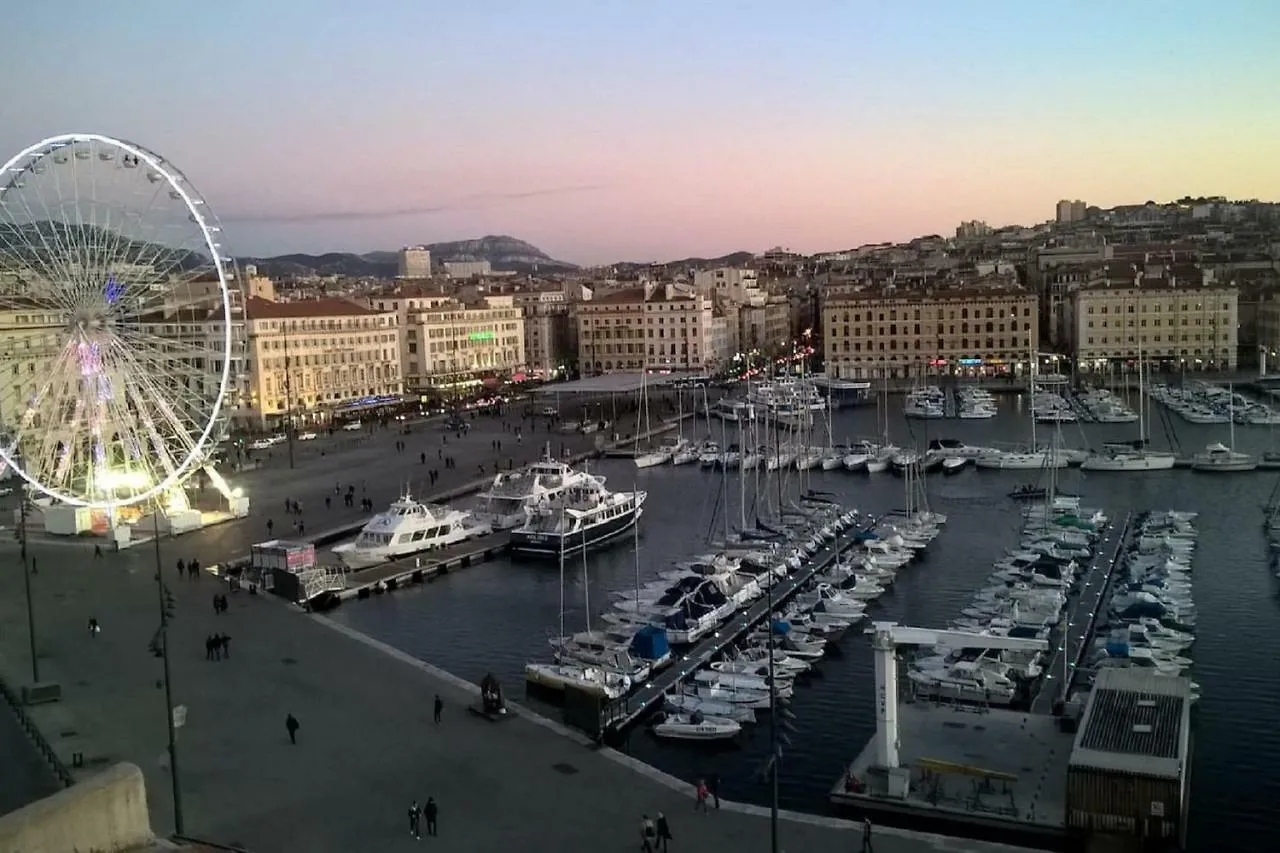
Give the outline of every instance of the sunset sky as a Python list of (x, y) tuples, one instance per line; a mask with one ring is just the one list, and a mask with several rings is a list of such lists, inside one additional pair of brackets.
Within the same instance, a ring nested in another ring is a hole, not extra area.
[(998, 224), (1044, 221), (1063, 196), (1105, 205), (1200, 194), (1280, 199), (1280, 2), (1148, 0), (1029, 2), (927, 0), (750, 2), (727, 0), (466, 0), (131, 0), (123, 2), (10, 3), (5, 9), (5, 95), (0, 100), (0, 149), (5, 157), (44, 137), (67, 131), (94, 131), (133, 140), (165, 156), (182, 169), (222, 218), (230, 251), (239, 255), (368, 250), (502, 233), (524, 238), (556, 257), (580, 263), (664, 259), (784, 246), (813, 252), (952, 230), (964, 218)]

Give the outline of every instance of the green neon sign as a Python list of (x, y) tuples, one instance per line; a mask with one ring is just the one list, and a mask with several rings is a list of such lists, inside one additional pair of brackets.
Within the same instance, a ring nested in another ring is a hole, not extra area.
[(487, 331), (479, 331), (468, 333), (468, 339), (472, 341), (490, 341), (494, 340), (496, 336), (494, 332), (485, 330)]

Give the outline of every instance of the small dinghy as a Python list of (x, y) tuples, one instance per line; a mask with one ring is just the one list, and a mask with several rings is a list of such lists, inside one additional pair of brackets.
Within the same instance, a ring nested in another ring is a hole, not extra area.
[(656, 736), (664, 738), (695, 741), (707, 741), (728, 740), (737, 737), (742, 728), (740, 723), (731, 719), (707, 716), (698, 710), (688, 714), (678, 713), (663, 713), (651, 728)]
[(971, 460), (966, 458), (952, 457), (947, 457), (942, 460), (941, 468), (944, 475), (952, 475), (957, 474), (964, 470), (969, 464)]

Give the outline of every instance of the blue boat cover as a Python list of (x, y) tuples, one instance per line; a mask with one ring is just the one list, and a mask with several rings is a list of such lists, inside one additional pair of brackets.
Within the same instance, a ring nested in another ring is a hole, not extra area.
[(662, 628), (657, 626), (642, 626), (633, 638), (631, 645), (632, 652), (639, 658), (645, 660), (659, 660), (669, 654), (669, 645), (666, 631)]

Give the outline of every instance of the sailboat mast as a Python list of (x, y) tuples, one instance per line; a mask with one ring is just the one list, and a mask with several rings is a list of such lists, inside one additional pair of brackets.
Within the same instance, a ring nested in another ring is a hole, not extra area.
[(584, 588), (584, 602), (586, 630), (591, 631), (591, 613), (589, 589), (589, 581), (587, 557), (587, 532), (585, 526), (582, 532), (582, 573)]
[[(559, 626), (558, 637), (565, 638), (565, 552), (563, 539), (561, 539), (559, 551), (560, 595), (559, 610)], [(564, 511), (562, 505), (561, 510), (560, 528), (562, 532), (564, 528)]]

